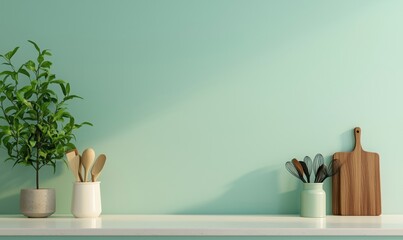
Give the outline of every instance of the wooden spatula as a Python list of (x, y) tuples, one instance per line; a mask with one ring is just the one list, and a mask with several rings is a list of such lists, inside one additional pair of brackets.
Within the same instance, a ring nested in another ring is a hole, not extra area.
[(79, 160), (78, 155), (75, 155), (75, 156), (68, 158), (68, 165), (75, 178), (76, 181), (78, 182), (82, 181), (81, 180), (78, 174), (79, 162)]
[(78, 155), (77, 149), (72, 149), (74, 150), (71, 150), (67, 152), (66, 153), (66, 157), (68, 161), (74, 157), (74, 156)]

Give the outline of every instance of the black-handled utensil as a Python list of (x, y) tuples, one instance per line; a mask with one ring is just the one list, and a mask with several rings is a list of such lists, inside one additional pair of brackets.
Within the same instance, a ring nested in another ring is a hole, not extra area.
[(306, 177), (306, 180), (309, 184), (310, 182), (310, 175), (309, 170), (305, 162), (303, 161), (299, 161), (299, 162), (301, 165), (303, 169), (304, 173)]

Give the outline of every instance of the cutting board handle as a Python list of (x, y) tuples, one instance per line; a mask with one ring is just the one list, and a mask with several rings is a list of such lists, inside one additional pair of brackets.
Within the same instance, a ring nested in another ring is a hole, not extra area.
[(361, 129), (360, 127), (356, 127), (354, 130), (355, 140), (355, 146), (354, 151), (360, 151), (362, 150), (361, 139)]

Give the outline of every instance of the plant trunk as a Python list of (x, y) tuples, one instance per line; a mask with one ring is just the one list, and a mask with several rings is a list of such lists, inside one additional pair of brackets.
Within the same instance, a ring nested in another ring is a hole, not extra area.
[(40, 168), (39, 163), (40, 165), (39, 158), (39, 147), (37, 148), (36, 159), (36, 165), (35, 169), (36, 173), (36, 189), (39, 189), (39, 172)]
[[(36, 143), (37, 141), (36, 150), (36, 169), (35, 167), (36, 173), (36, 188), (39, 189), (39, 178), (40, 162), (39, 157), (40, 157), (39, 153), (39, 149), (41, 149), (42, 145), (40, 142), (40, 133), (38, 128), (37, 127), (36, 134)], [(39, 124), (39, 119), (38, 122), (37, 120), (38, 124)]]
[(39, 189), (39, 162), (37, 159), (36, 177), (36, 189)]

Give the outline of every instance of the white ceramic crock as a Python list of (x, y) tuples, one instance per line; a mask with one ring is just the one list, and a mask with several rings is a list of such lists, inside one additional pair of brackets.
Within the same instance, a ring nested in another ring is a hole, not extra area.
[(100, 186), (100, 182), (74, 182), (73, 188), (73, 192), (71, 210), (72, 214), (77, 218), (94, 218), (99, 217), (102, 211), (101, 200)]
[(301, 217), (322, 218), (326, 216), (326, 194), (323, 188), (323, 183), (303, 183), (303, 189), (301, 193)]

